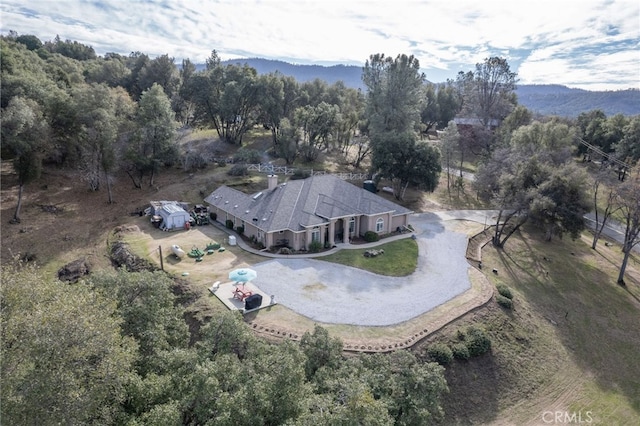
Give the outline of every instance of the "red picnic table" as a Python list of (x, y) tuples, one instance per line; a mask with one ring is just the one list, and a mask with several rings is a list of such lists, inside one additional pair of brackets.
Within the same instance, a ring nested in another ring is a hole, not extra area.
[(249, 290), (245, 290), (244, 285), (241, 287), (236, 287), (233, 293), (233, 297), (243, 302), (244, 302), (245, 299), (253, 294), (253, 292)]

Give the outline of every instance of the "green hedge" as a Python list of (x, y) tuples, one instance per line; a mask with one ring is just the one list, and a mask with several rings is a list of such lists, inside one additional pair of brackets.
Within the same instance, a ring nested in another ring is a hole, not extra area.
[(319, 241), (314, 241), (309, 244), (309, 251), (313, 253), (315, 253), (319, 252), (322, 248), (322, 243)]
[(489, 337), (485, 331), (481, 328), (476, 326), (471, 326), (467, 328), (465, 339), (465, 343), (469, 351), (469, 354), (472, 358), (483, 354), (487, 352), (491, 349), (491, 341)]
[(468, 360), (470, 357), (469, 349), (467, 347), (465, 343), (456, 343), (451, 346), (451, 350), (454, 358), (458, 359), (459, 360)]
[(365, 231), (364, 237), (365, 241), (370, 242), (375, 242), (379, 240), (379, 235), (376, 233), (372, 231), (367, 231), (366, 233)]
[(503, 294), (498, 294), (496, 297), (497, 303), (503, 307), (507, 309), (513, 309), (513, 303), (511, 299), (502, 295)]
[(500, 283), (496, 285), (496, 286), (498, 293), (504, 297), (509, 299), (513, 299), (513, 295), (509, 287), (501, 283)]
[(453, 359), (453, 355), (452, 351), (446, 344), (440, 343), (436, 343), (427, 348), (427, 353), (432, 360), (442, 365), (446, 365), (450, 363)]

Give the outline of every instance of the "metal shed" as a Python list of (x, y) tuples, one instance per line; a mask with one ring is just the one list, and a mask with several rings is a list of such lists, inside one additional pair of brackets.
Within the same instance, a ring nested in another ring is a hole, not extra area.
[(164, 201), (160, 202), (152, 202), (153, 212), (156, 215), (162, 217), (162, 222), (159, 227), (164, 230), (172, 230), (185, 229), (190, 220), (190, 214), (185, 210), (181, 204), (176, 201)]

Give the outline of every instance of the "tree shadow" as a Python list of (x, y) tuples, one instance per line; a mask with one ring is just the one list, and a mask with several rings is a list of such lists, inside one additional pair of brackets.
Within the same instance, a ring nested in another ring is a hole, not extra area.
[[(506, 249), (496, 251), (501, 267), (505, 272), (503, 278), (525, 296), (528, 304), (540, 315), (554, 325), (557, 336), (573, 358), (580, 369), (593, 376), (601, 389), (607, 393), (624, 395), (634, 410), (640, 414), (640, 393), (636, 382), (640, 376), (640, 365), (637, 361), (637, 354), (640, 350), (640, 330), (637, 325), (639, 297), (629, 290), (629, 286), (638, 287), (638, 279), (630, 278), (626, 289), (616, 284), (617, 273), (612, 272), (614, 268), (602, 269), (598, 267), (597, 257), (603, 256), (582, 241), (556, 240), (547, 243), (537, 233), (523, 233), (514, 237)], [(604, 263), (611, 263), (611, 259), (603, 258)]]

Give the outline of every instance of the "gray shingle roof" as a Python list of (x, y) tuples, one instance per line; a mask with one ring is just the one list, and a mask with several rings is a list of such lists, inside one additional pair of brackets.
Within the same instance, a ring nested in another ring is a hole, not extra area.
[(331, 175), (320, 175), (301, 180), (291, 180), (278, 185), (275, 189), (262, 191), (251, 196), (226, 186), (221, 186), (205, 198), (206, 202), (257, 226), (266, 232), (285, 230), (301, 231), (306, 227), (314, 226), (326, 223), (330, 219), (363, 215), (374, 215), (388, 213), (395, 215), (408, 214), (413, 212), (371, 192)]

